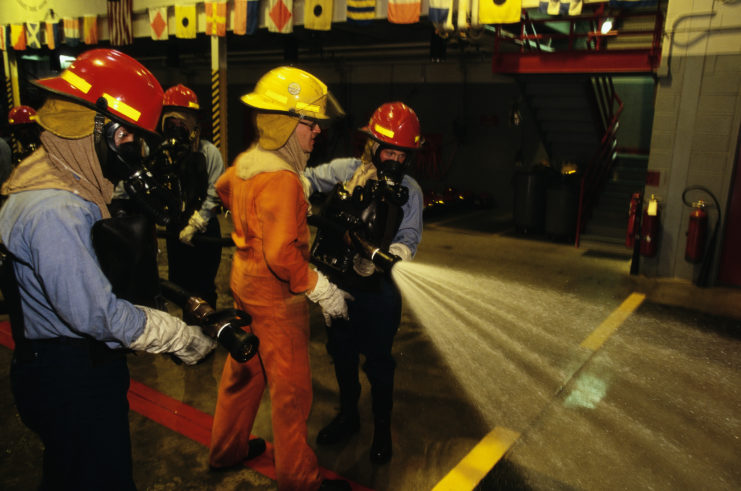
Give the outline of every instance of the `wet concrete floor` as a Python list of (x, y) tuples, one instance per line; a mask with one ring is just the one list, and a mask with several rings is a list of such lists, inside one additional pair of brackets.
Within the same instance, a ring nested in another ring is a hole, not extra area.
[[(448, 269), (453, 280), (441, 280), (435, 288), (438, 293), (453, 285), (450, 303), (428, 300), (429, 310), (439, 313), (425, 323), (425, 295), (410, 293), (394, 348), (397, 361), (396, 395), (393, 423), (394, 457), (388, 465), (373, 466), (367, 456), (372, 434), (368, 385), (363, 378), (361, 431), (345, 444), (327, 448), (315, 446), (314, 437), (336, 410), (336, 384), (325, 346), (325, 331), (318, 309), (312, 308), (311, 355), (315, 400), (309, 422), (309, 438), (323, 467), (364, 487), (380, 490), (452, 489), (741, 489), (741, 291), (724, 288), (698, 288), (679, 280), (658, 281), (630, 275), (629, 251), (593, 243), (579, 247), (515, 234), (507, 218), (490, 211), (478, 211), (427, 222), (415, 264)], [(135, 477), (139, 490), (273, 490), (276, 481), (250, 468), (214, 474), (207, 469), (207, 450), (191, 428), (162, 424), (131, 410), (130, 415)], [(131, 379), (183, 406), (173, 412), (171, 420), (193, 411), (201, 415), (201, 425), (214, 411), (217, 384), (226, 354), (221, 347), (211, 359), (195, 367), (178, 366), (165, 356), (138, 354), (130, 356)], [(0, 345), (0, 488), (7, 491), (35, 489), (40, 479), (41, 443), (18, 419), (9, 389), (8, 372), (12, 350)], [(502, 434), (511, 436), (500, 460), (494, 451), (473, 457), (468, 454), (481, 443)], [(228, 278), (230, 249), (225, 249), (219, 276), (220, 307), (229, 307)], [(270, 441), (269, 399), (265, 396), (253, 433)], [(476, 296), (482, 303), (467, 303)]]

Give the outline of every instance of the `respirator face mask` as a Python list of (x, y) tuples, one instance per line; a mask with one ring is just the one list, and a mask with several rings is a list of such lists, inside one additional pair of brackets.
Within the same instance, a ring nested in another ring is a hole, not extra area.
[(151, 161), (149, 153), (150, 144), (139, 133), (120, 123), (113, 121), (104, 124), (101, 133), (101, 138), (97, 146), (98, 155), (104, 176), (113, 183), (123, 182), (123, 186), (128, 196), (139, 205), (143, 212), (151, 216), (158, 224), (167, 225), (171, 220), (171, 215), (177, 207), (177, 200), (168, 186), (149, 169)]
[(373, 156), (373, 163), (376, 168), (380, 180), (382, 180), (391, 185), (399, 185), (407, 171), (410, 158), (410, 153), (406, 150), (400, 150), (407, 155), (404, 159), (395, 160), (391, 159), (382, 160), (381, 153), (385, 150), (398, 150), (392, 147), (379, 146)]
[(166, 140), (174, 140), (178, 143), (185, 145), (190, 144), (190, 136), (188, 130), (183, 123), (179, 123), (177, 119), (173, 118), (168, 118), (165, 122), (163, 129), (163, 135)]
[(96, 148), (104, 176), (115, 184), (120, 181), (128, 178), (141, 169), (144, 159), (148, 153), (148, 147), (145, 141), (130, 128), (117, 122), (107, 122), (102, 129), (102, 137)]

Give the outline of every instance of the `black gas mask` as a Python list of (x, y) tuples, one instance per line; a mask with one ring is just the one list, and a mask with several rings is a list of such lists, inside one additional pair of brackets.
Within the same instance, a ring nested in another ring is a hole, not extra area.
[(103, 175), (114, 184), (121, 182), (127, 194), (144, 213), (152, 217), (158, 224), (166, 225), (172, 221), (171, 213), (173, 209), (178, 209), (177, 199), (161, 177), (152, 172), (152, 156), (149, 149), (156, 142), (147, 140), (139, 133), (127, 126), (115, 121), (104, 122), (103, 117), (99, 114), (96, 118), (95, 139), (97, 152)]
[(102, 115), (97, 115), (96, 120), (96, 150), (104, 177), (115, 184), (128, 178), (141, 169), (145, 157), (148, 152), (148, 147), (142, 138), (130, 128), (113, 120), (103, 124)]
[[(410, 162), (412, 158), (412, 152), (406, 149), (398, 149), (394, 147), (379, 145), (372, 157), (372, 161), (377, 170), (379, 179), (385, 182), (391, 186), (400, 185), (404, 175), (407, 171)], [(402, 161), (390, 159), (386, 160), (381, 160), (381, 154), (383, 150), (392, 150), (406, 153), (406, 158)]]

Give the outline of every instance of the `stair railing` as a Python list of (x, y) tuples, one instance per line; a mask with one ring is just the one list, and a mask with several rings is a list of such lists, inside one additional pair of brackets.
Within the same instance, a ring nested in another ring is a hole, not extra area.
[(619, 119), (623, 109), (623, 103), (615, 91), (611, 77), (604, 76), (594, 78), (595, 93), (602, 118), (606, 123), (606, 127), (598, 148), (593, 157), (585, 168), (580, 181), (580, 188), (575, 235), (575, 247), (579, 247), (581, 235), (602, 190), (613, 169), (616, 156), (615, 150), (617, 143), (616, 134), (619, 127)]

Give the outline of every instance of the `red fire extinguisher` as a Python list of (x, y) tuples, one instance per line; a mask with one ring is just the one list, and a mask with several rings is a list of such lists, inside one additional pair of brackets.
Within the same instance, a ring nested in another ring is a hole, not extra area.
[(692, 203), (694, 210), (690, 213), (685, 254), (686, 261), (693, 263), (700, 263), (704, 256), (708, 222), (708, 215), (704, 208), (706, 205), (702, 199)]
[(632, 249), (634, 246), (637, 230), (637, 225), (638, 213), (641, 201), (641, 192), (634, 192), (631, 198), (629, 208), (628, 223), (626, 232), (625, 247)]
[(641, 225), (641, 233), (640, 254), (645, 257), (654, 257), (657, 252), (659, 225), (659, 210), (658, 201), (655, 196), (652, 194), (647, 206), (643, 213)]

